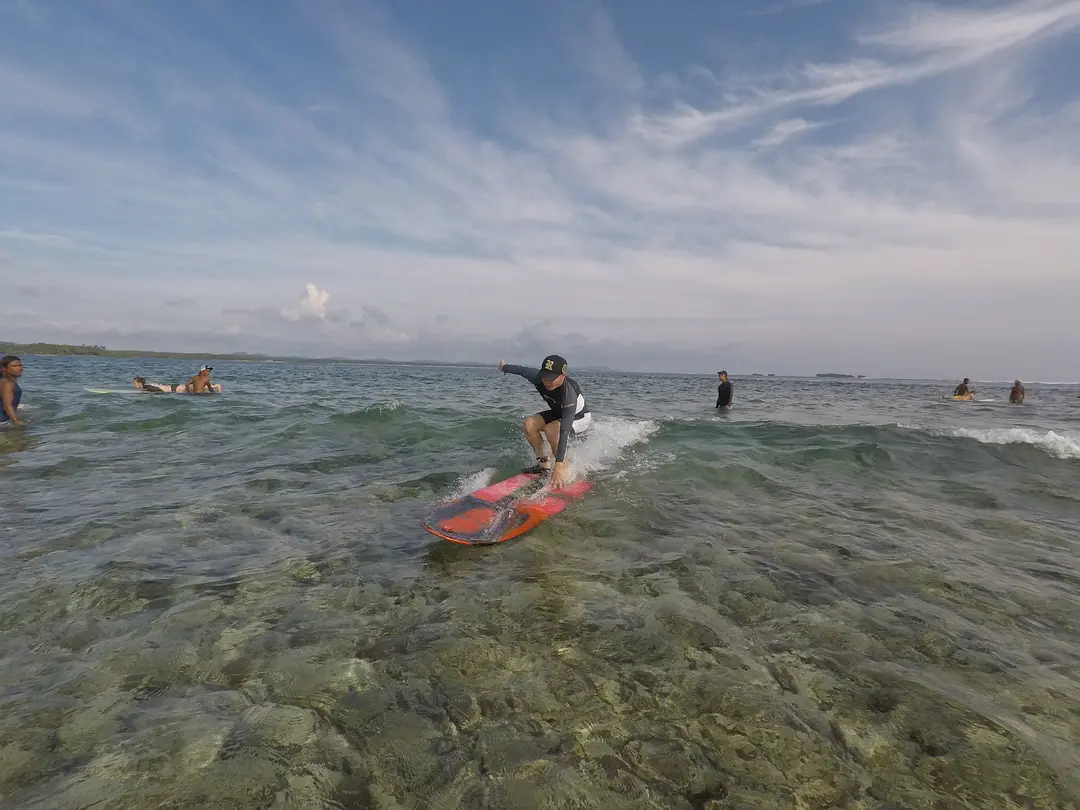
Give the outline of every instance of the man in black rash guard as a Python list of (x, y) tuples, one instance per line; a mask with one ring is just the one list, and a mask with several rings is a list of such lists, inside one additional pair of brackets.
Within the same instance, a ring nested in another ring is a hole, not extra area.
[(545, 411), (526, 417), (523, 423), (524, 432), (537, 457), (537, 464), (525, 472), (543, 472), (551, 469), (551, 463), (544, 450), (543, 439), (545, 435), (550, 446), (554, 451), (554, 468), (551, 485), (556, 489), (564, 485), (566, 476), (565, 465), (565, 455), (569, 436), (584, 433), (591, 420), (591, 414), (579, 385), (571, 378), (566, 375), (566, 360), (557, 355), (550, 355), (544, 359), (539, 370), (517, 365), (506, 364), (501, 360), (497, 367), (504, 373), (516, 374), (531, 382), (550, 407)]
[(718, 395), (716, 408), (730, 409), (733, 395), (733, 387), (728, 378), (726, 371), (719, 371), (718, 375), (720, 382), (718, 389)]

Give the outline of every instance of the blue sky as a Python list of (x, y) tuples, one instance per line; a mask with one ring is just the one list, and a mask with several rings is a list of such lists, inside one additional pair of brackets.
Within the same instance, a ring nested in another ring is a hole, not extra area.
[(647, 370), (842, 371), (879, 375), (1079, 380), (1080, 217), (1080, 0), (1025, 0), (1004, 4), (786, 0), (729, 3), (560, 0), (411, 0), (405, 3), (256, 0), (184, 2), (10, 0), (0, 10), (0, 338), (103, 343), (118, 347), (533, 362), (554, 349), (575, 363)]

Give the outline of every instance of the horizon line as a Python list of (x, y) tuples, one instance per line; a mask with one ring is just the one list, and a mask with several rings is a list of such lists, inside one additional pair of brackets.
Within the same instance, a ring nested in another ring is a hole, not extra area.
[[(496, 364), (470, 360), (443, 361), (422, 359), (408, 360), (395, 360), (387, 358), (363, 358), (339, 356), (277, 355), (249, 352), (193, 352), (140, 349), (113, 349), (97, 344), (58, 344), (42, 342), (21, 343), (0, 341), (0, 347), (8, 346), (17, 347), (21, 354), (31, 357), (109, 357), (115, 359), (167, 359), (216, 360), (228, 362), (283, 362), (338, 363), (374, 365), (399, 365), (484, 368)], [(729, 372), (729, 377), (772, 379), (878, 381), (887, 380), (941, 382), (950, 383), (950, 379), (930, 377), (899, 377), (823, 372), (808, 374), (785, 374), (761, 372)], [(581, 366), (579, 370), (625, 374), (681, 376), (714, 376), (716, 371), (684, 372), (635, 371), (598, 364)], [(1051, 381), (1031, 380), (1034, 384), (1067, 386), (1080, 385), (1080, 381)], [(33, 348), (74, 349), (94, 350), (81, 352), (72, 351), (34, 352)], [(971, 379), (973, 383), (1011, 384), (1010, 380)], [(14, 354), (19, 352), (0, 348), (0, 354)]]

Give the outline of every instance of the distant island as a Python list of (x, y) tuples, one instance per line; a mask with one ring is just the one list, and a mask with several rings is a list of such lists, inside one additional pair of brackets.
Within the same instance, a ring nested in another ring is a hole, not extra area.
[(103, 346), (36, 343), (24, 344), (0, 341), (0, 353), (20, 355), (166, 359), (186, 359), (212, 361), (226, 361), (259, 363), (266, 362), (365, 364), (374, 365), (414, 365), (488, 367), (494, 364), (469, 361), (452, 362), (448, 361), (396, 361), (383, 358), (365, 359), (341, 358), (337, 357), (319, 358), (287, 356), (278, 356), (248, 353), (157, 352), (140, 350), (113, 350)]
[[(202, 361), (221, 361), (259, 363), (280, 363), (380, 365), (486, 368), (495, 367), (495, 362), (415, 360), (393, 360), (385, 358), (358, 359), (354, 358), (282, 356), (240, 352), (236, 353), (169, 352), (139, 350), (115, 350), (99, 345), (80, 345), (37, 343), (26, 344), (0, 341), (0, 354), (8, 354), (34, 356), (166, 359), (178, 359)], [(580, 367), (579, 372), (606, 373), (622, 373), (615, 369), (603, 366)]]
[[(31, 356), (173, 359), (200, 361), (219, 361), (255, 363), (336, 364), (487, 368), (496, 365), (492, 362), (417, 360), (394, 360), (382, 358), (310, 357), (239, 352), (227, 353), (199, 352), (172, 352), (141, 350), (110, 349), (102, 345), (81, 345), (42, 343), (20, 343), (0, 341), (0, 354), (26, 355)], [(578, 372), (609, 374), (633, 373), (599, 365), (587, 365), (579, 368)], [(854, 379), (856, 375), (833, 373), (817, 373), (817, 378)], [(775, 373), (753, 372), (750, 377), (777, 377)], [(866, 375), (857, 375), (858, 380)]]

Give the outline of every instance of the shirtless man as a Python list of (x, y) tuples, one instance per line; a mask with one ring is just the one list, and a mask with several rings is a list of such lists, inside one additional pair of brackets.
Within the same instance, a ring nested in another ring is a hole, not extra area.
[(159, 384), (147, 383), (144, 377), (138, 376), (133, 379), (133, 388), (153, 393), (221, 393), (222, 385), (209, 382), (209, 373), (213, 367), (203, 366), (198, 374), (185, 383), (179, 384)]
[(973, 398), (973, 393), (969, 387), (970, 379), (966, 377), (954, 390), (953, 397), (958, 397)]
[(1024, 386), (1018, 378), (1014, 383), (1009, 396), (1009, 402), (1013, 404), (1020, 404), (1024, 401), (1026, 392)]
[(213, 370), (211, 366), (203, 365), (197, 374), (186, 383), (184, 389), (188, 393), (216, 393), (215, 387), (210, 380), (210, 372)]

